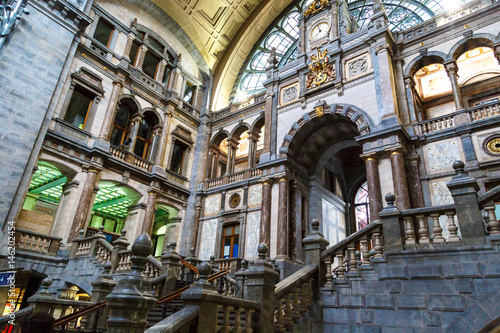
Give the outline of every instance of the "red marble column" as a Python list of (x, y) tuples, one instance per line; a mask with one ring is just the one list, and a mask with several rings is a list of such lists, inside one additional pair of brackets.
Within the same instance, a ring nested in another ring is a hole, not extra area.
[(96, 184), (98, 173), (102, 170), (101, 166), (91, 163), (91, 164), (83, 167), (83, 171), (87, 174), (76, 212), (75, 217), (73, 221), (68, 238), (68, 243), (78, 236), (79, 231), (86, 228), (87, 220), (92, 204), (93, 195)]
[(289, 210), (290, 211), (289, 228), (289, 255), (292, 260), (297, 258), (297, 231), (298, 233), (297, 226), (297, 216), (299, 215), (297, 211), (298, 206), (297, 201), (298, 193), (299, 189), (295, 181), (291, 187)]
[(157, 198), (159, 190), (156, 188), (150, 188), (148, 192), (148, 198), (146, 207), (144, 220), (141, 233), (146, 233), (151, 236), (156, 210), (156, 206)]
[(272, 189), (272, 180), (267, 178), (268, 179), (263, 179), (262, 184), (262, 191), (261, 214), (261, 219), (260, 236), (259, 243), (263, 243), (270, 247), (271, 222), (271, 211)]
[(413, 208), (425, 207), (423, 196), (419, 171), (419, 165), (420, 157), (415, 151), (409, 155), (411, 168), (409, 178), (411, 189), (410, 193), (412, 194)]
[(396, 206), (401, 210), (405, 210), (411, 208), (409, 197), (409, 192), (407, 184), (404, 162), (403, 154), (400, 150), (391, 152), (390, 156), (392, 172), (394, 188), (396, 199)]
[(383, 208), (381, 191), (379, 173), (378, 166), (378, 162), (374, 155), (365, 158), (366, 169), (366, 173), (368, 190), (369, 201), (370, 217), (370, 222), (377, 220), (379, 213)]
[(277, 246), (276, 259), (287, 259), (288, 257), (287, 245), (288, 241), (288, 190), (289, 180), (285, 177), (281, 177), (279, 181), (278, 215), (277, 242)]

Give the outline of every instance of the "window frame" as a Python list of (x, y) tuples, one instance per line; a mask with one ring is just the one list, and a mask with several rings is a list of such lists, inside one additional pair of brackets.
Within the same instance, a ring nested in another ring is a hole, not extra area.
[[(190, 146), (181, 140), (177, 139), (179, 138), (174, 138), (172, 144), (172, 152), (170, 158), (168, 170), (179, 175), (184, 175), (184, 170), (187, 154)], [(182, 156), (180, 168), (179, 167), (180, 172), (176, 172), (176, 171), (172, 169), (172, 163), (174, 155), (174, 148), (177, 143), (180, 143), (179, 146), (185, 146)]]
[[(116, 28), (114, 24), (113, 24), (108, 20), (102, 16), (99, 16), (99, 17), (92, 35), (92, 38), (96, 41), (108, 48), (109, 50), (111, 42), (114, 36)], [(102, 22), (112, 28), (106, 44), (104, 44), (95, 37), (96, 32), (98, 27), (101, 22)]]
[[(241, 225), (237, 223), (230, 223), (232, 224), (227, 224), (222, 226), (222, 236), (221, 234), (222, 242), (220, 258), (224, 259), (239, 258), (240, 248), (240, 247)], [(230, 239), (230, 243), (229, 256), (227, 257), (224, 256), (224, 252), (225, 242), (226, 239)], [(234, 251), (234, 240), (238, 238), (238, 250), (236, 256), (232, 256), (232, 255)], [(225, 230), (228, 228), (232, 228), (232, 233), (229, 235), (225, 235)], [(235, 227), (238, 226), (239, 228), (238, 234), (235, 234)]]

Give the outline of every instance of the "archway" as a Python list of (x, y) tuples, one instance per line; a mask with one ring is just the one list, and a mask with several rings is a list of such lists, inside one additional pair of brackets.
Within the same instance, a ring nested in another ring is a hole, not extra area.
[(180, 220), (182, 219), (178, 215), (179, 211), (176, 209), (170, 206), (162, 204), (158, 204), (154, 219), (153, 227), (151, 236), (153, 244), (153, 255), (158, 258), (161, 257), (162, 253), (170, 243), (176, 241), (178, 236)]

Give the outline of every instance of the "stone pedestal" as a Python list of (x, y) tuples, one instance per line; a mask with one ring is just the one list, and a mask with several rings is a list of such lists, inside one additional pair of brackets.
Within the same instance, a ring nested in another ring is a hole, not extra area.
[(32, 315), (39, 312), (46, 313), (50, 313), (51, 306), (55, 298), (53, 296), (49, 291), (49, 288), (52, 284), (52, 280), (49, 276), (42, 281), (42, 285), (40, 290), (28, 299), (29, 305), (33, 307)]
[(107, 333), (144, 333), (147, 322), (147, 315), (150, 309), (152, 309), (156, 300), (151, 294), (151, 283), (143, 276), (142, 272), (147, 262), (147, 257), (151, 254), (153, 249), (151, 240), (148, 234), (144, 233), (137, 238), (132, 247), (132, 268), (130, 273), (120, 280), (118, 284), (111, 293), (106, 298), (110, 315), (107, 321), (108, 328)]
[(470, 239), (476, 239), (485, 237), (485, 232), (480, 209), (478, 203), (478, 197), (477, 193), (479, 189), (476, 179), (469, 176), (464, 170), (465, 164), (461, 161), (455, 161), (453, 164), (456, 174), (447, 185), (453, 197), (456, 207), (456, 214), (461, 234), (463, 240)]
[(387, 194), (385, 198), (388, 204), (379, 214), (381, 220), (383, 224), (384, 248), (385, 251), (399, 251), (403, 250), (403, 246), (405, 241), (405, 235), (404, 224), (400, 222), (400, 217), (401, 213), (398, 207), (394, 205), (396, 197), (392, 194)]
[(274, 297), (275, 285), (279, 278), (279, 273), (277, 273), (271, 265), (266, 262), (266, 259), (268, 255), (268, 247), (264, 244), (260, 244), (258, 248), (259, 258), (256, 262), (250, 265), (248, 269), (244, 271), (245, 280), (244, 293), (246, 299), (256, 302), (262, 305), (259, 313), (254, 314), (260, 318), (254, 318), (260, 325), (257, 332), (266, 333), (274, 332), (274, 321), (273, 323), (275, 302)]
[[(110, 273), (112, 267), (110, 262), (104, 264), (104, 274), (95, 281), (91, 283), (93, 287), (92, 291), (92, 295), (90, 301), (96, 303), (102, 301), (111, 293), (113, 289), (117, 284), (113, 279)], [(98, 317), (96, 317), (97, 313), (93, 312), (89, 317), (87, 323), (87, 329), (90, 329), (100, 327), (104, 327), (108, 313), (109, 308), (105, 307), (101, 312)]]
[(305, 255), (305, 263), (308, 265), (317, 264), (319, 269), (319, 278), (314, 281), (316, 289), (325, 284), (324, 278), (326, 275), (326, 265), (321, 265), (321, 253), (326, 250), (329, 243), (319, 231), (320, 221), (314, 218), (311, 222), (311, 232), (303, 240)]
[(160, 292), (160, 297), (161, 297), (175, 291), (175, 283), (177, 279), (181, 266), (180, 261), (181, 257), (175, 251), (176, 243), (172, 242), (167, 250), (163, 253), (161, 257), (162, 269), (162, 273), (165, 277), (165, 281)]

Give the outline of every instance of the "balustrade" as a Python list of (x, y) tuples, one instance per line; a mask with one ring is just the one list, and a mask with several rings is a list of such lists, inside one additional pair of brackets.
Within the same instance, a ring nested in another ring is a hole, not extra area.
[(447, 205), (424, 208), (420, 208), (401, 211), (402, 222), (405, 232), (405, 244), (424, 244), (433, 243), (454, 242), (459, 241), (458, 230), (455, 220), (456, 211), (454, 205)]
[(139, 168), (150, 172), (153, 165), (153, 162), (144, 159), (122, 148), (113, 146), (110, 146), (110, 148), (109, 153), (114, 157), (118, 159), (122, 160), (135, 166)]
[(262, 173), (261, 169), (254, 168), (238, 172), (209, 180), (205, 182), (207, 189), (215, 188), (219, 186), (233, 183), (258, 177), (260, 177)]
[(15, 242), (17, 249), (25, 251), (33, 252), (53, 256), (57, 254), (62, 238), (53, 237), (26, 230), (16, 229), (15, 236)]

